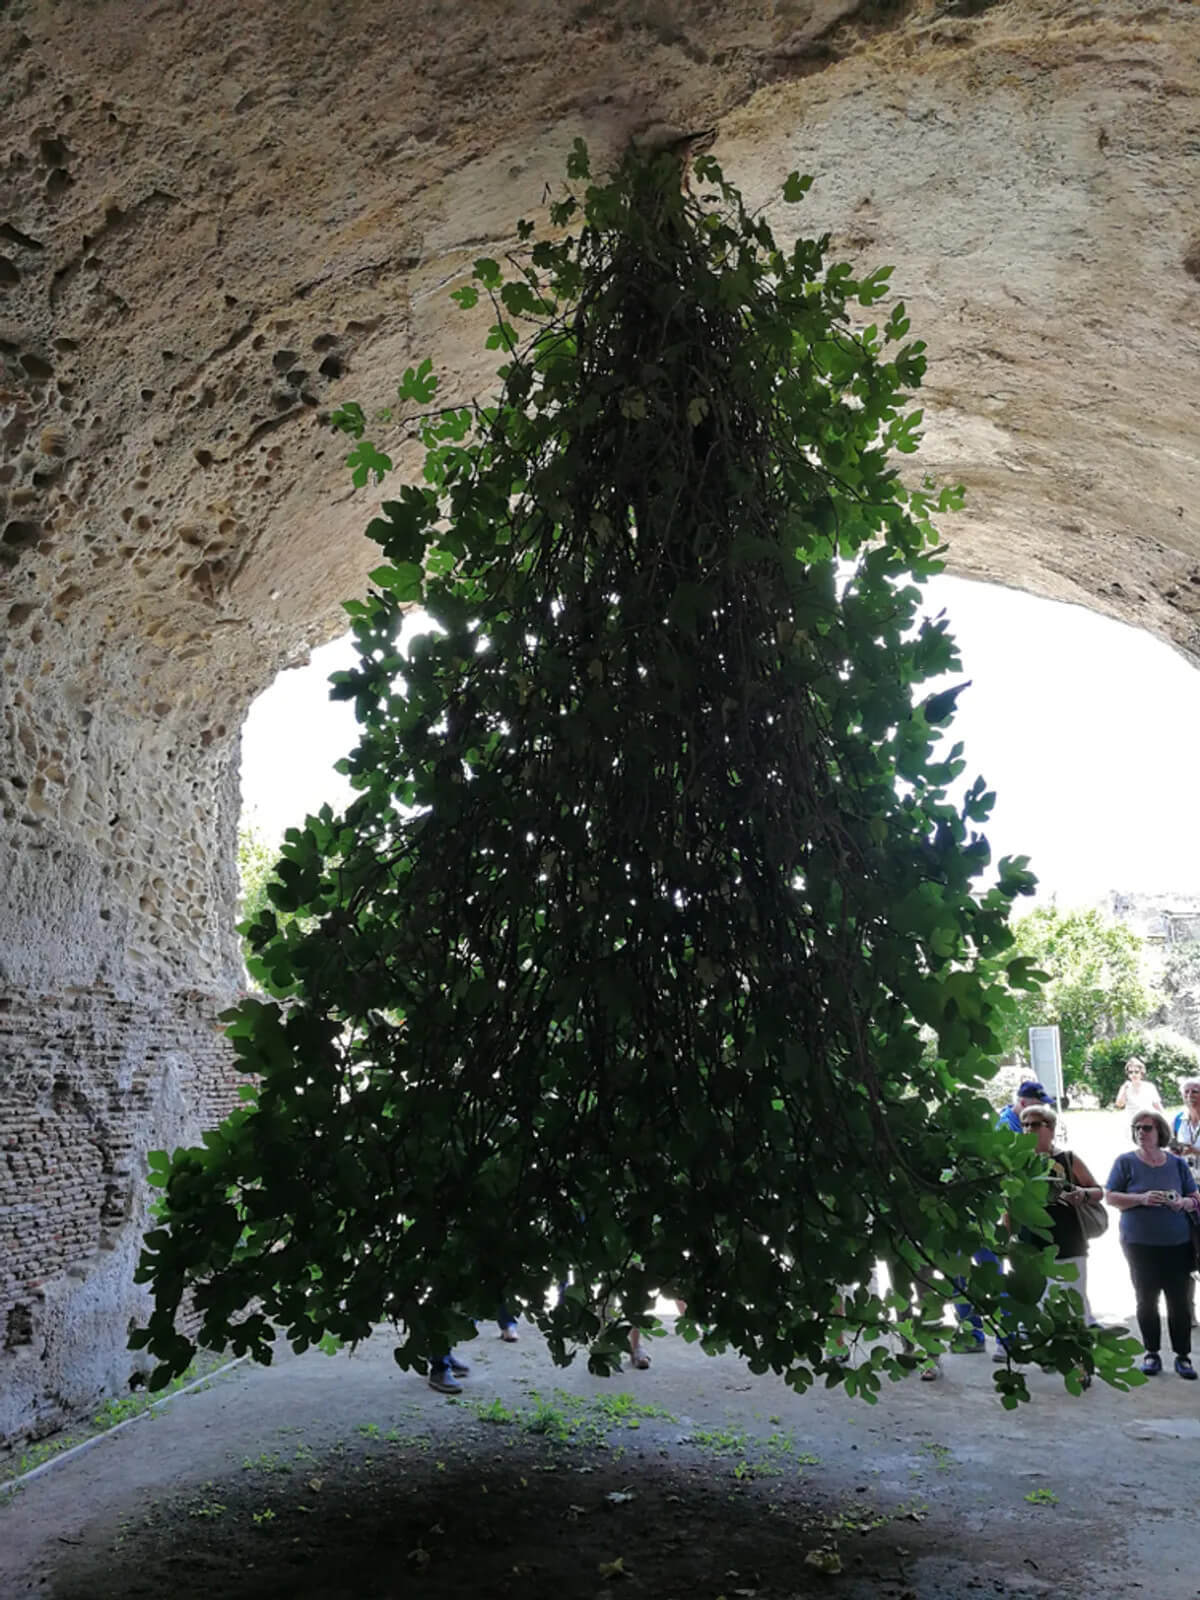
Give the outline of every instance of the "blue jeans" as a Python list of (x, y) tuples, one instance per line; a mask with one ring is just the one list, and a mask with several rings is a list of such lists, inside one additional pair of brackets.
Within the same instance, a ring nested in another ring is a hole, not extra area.
[[(956, 1311), (960, 1321), (966, 1324), (971, 1328), (974, 1340), (979, 1345), (984, 1345), (985, 1337), (982, 1321), (978, 1313), (970, 1303), (965, 1301), (956, 1303)], [(1000, 1265), (998, 1257), (990, 1249), (982, 1248), (972, 1256), (973, 1264), (980, 1265), (990, 1262)], [(964, 1279), (956, 1281), (960, 1291), (964, 1289)], [(1002, 1347), (1006, 1347), (1006, 1340), (1002, 1337), (998, 1341)]]

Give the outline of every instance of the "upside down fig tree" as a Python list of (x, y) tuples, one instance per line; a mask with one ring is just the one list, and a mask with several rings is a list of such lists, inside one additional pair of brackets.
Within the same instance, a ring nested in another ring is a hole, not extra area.
[[(199, 1316), (199, 1341), (267, 1358), (280, 1332), (296, 1346), (360, 1339), (392, 1321), (400, 1366), (418, 1366), (504, 1302), (540, 1325), (558, 1361), (585, 1345), (595, 1371), (613, 1370), (628, 1323), (650, 1328), (656, 1288), (686, 1299), (685, 1333), (804, 1387), (820, 1374), (866, 1396), (956, 1340), (940, 1311), (956, 1280), (990, 1324), (1076, 1382), (1080, 1363), (1120, 1382), (1128, 1360), (1081, 1328), (1076, 1297), (1059, 1288), (1039, 1307), (1049, 1256), (1039, 1244), (1011, 1245), (999, 1219), (1045, 1227), (1044, 1184), (1028, 1140), (994, 1133), (977, 1085), (988, 1075), (1009, 986), (1028, 981), (1007, 929), (1011, 902), (1033, 884), (1023, 861), (1004, 861), (986, 892), (988, 795), (980, 779), (952, 804), (962, 754), (942, 745), (957, 690), (920, 694), (921, 683), (958, 665), (945, 620), (920, 619), (918, 580), (940, 567), (931, 513), (955, 507), (959, 493), (906, 485), (892, 459), (913, 452), (920, 413), (907, 407), (925, 364), (900, 303), (876, 326), (858, 311), (885, 298), (888, 274), (825, 264), (826, 239), (783, 249), (706, 156), (685, 182), (672, 154), (633, 155), (595, 182), (579, 145), (544, 237), (523, 222), (507, 268), (482, 259), (455, 298), (496, 311), (488, 343), (503, 353), (497, 400), (440, 406), (428, 362), (406, 374), (397, 418), (426, 446), (424, 480), (403, 486), (367, 529), (385, 553), (366, 599), (348, 602), (359, 656), (333, 693), (354, 701), (362, 735), (345, 763), (357, 797), (289, 832), (266, 907), (246, 929), (265, 998), (248, 998), (225, 1019), (254, 1090), (201, 1148), (151, 1158), (163, 1199), (139, 1269), (156, 1307), (132, 1342), (156, 1356), (161, 1384), (193, 1354), (176, 1321), (185, 1294)], [(392, 467), (352, 405), (340, 414), (359, 483)], [(416, 602), (437, 626), (400, 653), (397, 626)], [(1011, 1255), (1009, 1276), (970, 1263), (982, 1243)], [(996, 1372), (1007, 1404), (1025, 1391), (1017, 1371)], [(792, 174), (783, 199), (800, 200), (809, 181)], [(834, 1358), (847, 1337), (860, 1351), (848, 1368)]]

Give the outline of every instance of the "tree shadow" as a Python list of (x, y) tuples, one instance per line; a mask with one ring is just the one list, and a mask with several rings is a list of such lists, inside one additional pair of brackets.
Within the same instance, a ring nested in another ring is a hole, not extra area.
[(900, 1581), (915, 1544), (929, 1538), (916, 1507), (883, 1506), (863, 1490), (840, 1502), (820, 1489), (797, 1461), (753, 1465), (735, 1452), (705, 1455), (680, 1449), (631, 1451), (614, 1461), (614, 1451), (560, 1446), (498, 1430), (493, 1441), (369, 1440), (295, 1466), (267, 1456), (189, 1491), (115, 1527), (94, 1525), (58, 1565), (50, 1592), (56, 1600), (136, 1600), (140, 1596), (219, 1597), (223, 1600), (333, 1600), (337, 1597), (550, 1596), (560, 1600), (604, 1594), (791, 1596), (828, 1592), (830, 1574), (840, 1572), (839, 1597), (876, 1596)]

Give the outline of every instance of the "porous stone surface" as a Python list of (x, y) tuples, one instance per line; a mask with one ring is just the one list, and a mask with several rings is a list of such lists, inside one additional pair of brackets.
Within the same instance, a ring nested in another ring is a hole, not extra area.
[[(326, 413), (345, 398), (378, 405), (406, 364), (432, 354), (452, 397), (486, 386), (478, 325), (447, 300), (476, 255), (503, 251), (518, 215), (534, 215), (579, 134), (602, 163), (634, 136), (654, 141), (716, 126), (716, 154), (780, 230), (830, 231), (836, 252), (866, 267), (888, 262), (931, 356), (924, 467), (967, 484), (970, 508), (946, 527), (955, 571), (1089, 604), (1151, 629), (1200, 660), (1200, 429), (1195, 402), (1200, 340), (1200, 17), (1193, 6), (1114, 0), (730, 0), (726, 3), (524, 0), (504, 7), (350, 0), (340, 5), (14, 0), (0, 10), (0, 935), (0, 1341), (0, 1436), (43, 1427), (128, 1374), (125, 1329), (142, 1304), (128, 1280), (144, 1206), (139, 1177), (146, 1149), (191, 1138), (229, 1103), (233, 1077), (213, 1021), (242, 980), (232, 927), (239, 726), (247, 703), (279, 670), (338, 629), (338, 602), (361, 586), (372, 552), (361, 536), (372, 496), (350, 490)], [(771, 200), (793, 166), (819, 180), (799, 212)]]
[(105, 1394), (126, 1391), (134, 1359), (124, 1347), (125, 1319), (143, 1307), (131, 1284), (149, 1201), (143, 1177), (145, 1151), (194, 1141), (197, 1127), (215, 1124), (236, 1102), (237, 1076), (223, 1037), (214, 1025), (211, 994), (120, 995), (98, 982), (78, 991), (40, 992), (31, 987), (0, 1008), (0, 1061), (4, 1061), (0, 1127), (0, 1440), (44, 1432)]

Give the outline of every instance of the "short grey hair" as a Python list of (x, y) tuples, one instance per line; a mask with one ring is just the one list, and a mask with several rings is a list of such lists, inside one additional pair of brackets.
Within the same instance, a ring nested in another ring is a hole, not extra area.
[(1043, 1103), (1032, 1103), (1023, 1107), (1020, 1115), (1023, 1124), (1028, 1113), (1036, 1112), (1040, 1113), (1043, 1120), (1047, 1121), (1052, 1129), (1056, 1129), (1057, 1121), (1057, 1112), (1051, 1105)]

